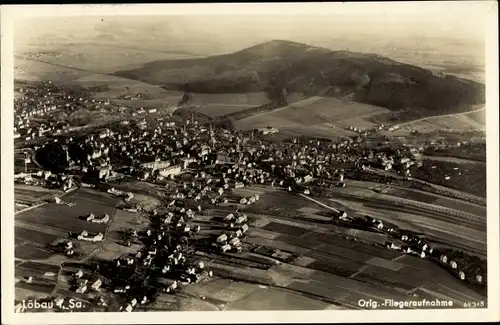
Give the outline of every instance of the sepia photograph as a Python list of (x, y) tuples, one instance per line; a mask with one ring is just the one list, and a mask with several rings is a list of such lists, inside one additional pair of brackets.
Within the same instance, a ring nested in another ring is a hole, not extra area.
[(455, 1), (414, 3), (312, 3), (2, 6), (2, 311), (12, 323), (65, 323), (134, 322), (153, 319), (181, 323), (206, 321), (233, 322), (237, 319), (274, 322), (289, 321), (329, 321), (419, 320), (434, 315), (445, 320), (498, 320), (498, 233), (498, 4), (494, 1)]

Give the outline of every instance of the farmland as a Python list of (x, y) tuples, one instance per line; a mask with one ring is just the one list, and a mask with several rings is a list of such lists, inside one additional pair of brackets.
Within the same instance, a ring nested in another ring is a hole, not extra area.
[[(456, 289), (469, 297), (481, 297), (475, 291), (464, 287), (444, 270), (429, 261), (403, 255), (372, 243), (368, 237), (355, 242), (346, 230), (330, 224), (323, 224), (325, 209), (299, 197), (279, 192), (268, 192), (262, 196), (260, 201), (246, 210), (252, 220), (252, 230), (245, 241), (253, 245), (269, 247), (295, 253), (298, 257), (288, 263), (273, 266), (266, 271), (257, 271), (247, 275), (246, 271), (235, 266), (228, 269), (214, 261), (210, 264), (215, 273), (223, 278), (193, 287), (199, 296), (204, 296), (207, 300), (222, 301), (218, 307), (225, 309), (266, 310), (294, 308), (296, 298), (306, 305), (308, 309), (324, 309), (338, 307), (356, 307), (359, 299), (373, 299), (381, 301), (387, 298), (409, 300), (408, 292), (426, 292), (426, 298), (434, 299), (441, 294), (457, 303), (463, 301), (464, 297), (449, 293)], [(242, 286), (245, 294), (235, 294), (227, 295), (228, 286), (232, 288), (229, 292), (240, 292), (233, 289)], [(254, 281), (262, 285), (244, 284), (244, 281)], [(275, 298), (271, 301), (265, 298), (266, 294)], [(307, 300), (312, 297), (317, 301)], [(213, 286), (217, 283), (217, 289)]]
[(354, 135), (355, 133), (345, 129), (350, 126), (362, 127), (366, 128), (376, 126), (370, 120), (371, 116), (384, 113), (386, 109), (374, 106), (356, 103), (333, 98), (319, 97), (312, 97), (295, 102), (286, 107), (277, 109), (271, 112), (260, 113), (243, 119), (236, 122), (237, 128), (244, 130), (270, 126), (275, 127), (289, 136), (300, 134), (311, 136), (326, 137), (330, 137)]
[(103, 99), (111, 98), (118, 99), (119, 97), (127, 95), (134, 96), (138, 94), (142, 94), (150, 99), (165, 99), (182, 96), (182, 92), (175, 91), (171, 91), (164, 89), (159, 86), (136, 81), (105, 74), (92, 74), (75, 80), (73, 82), (83, 87), (88, 88), (102, 86), (109, 88), (109, 90), (95, 92), (96, 98)]
[(198, 104), (199, 108), (197, 111), (206, 115), (213, 117), (217, 117), (241, 111), (268, 103), (270, 101), (264, 92), (255, 92), (251, 93), (231, 94), (209, 94), (191, 93), (191, 99), (193, 103)]
[(436, 161), (438, 160), (425, 159), (423, 162), (423, 166), (417, 169), (414, 173), (414, 177), (440, 185), (463, 191), (472, 194), (483, 197), (486, 197), (486, 166), (482, 164), (470, 163), (456, 163), (445, 161)]
[[(100, 216), (106, 213), (113, 217), (117, 200), (108, 196), (99, 194), (87, 190), (81, 189), (65, 196), (64, 200), (76, 202), (73, 207), (51, 203), (46, 204), (33, 209), (18, 213), (15, 220), (16, 246), (16, 257), (22, 259), (44, 259), (48, 257), (43, 253), (39, 256), (31, 252), (29, 247), (36, 247), (42, 251), (46, 250), (46, 246), (58, 239), (68, 238), (68, 232), (74, 232), (79, 233), (85, 230), (92, 232), (100, 232), (104, 233), (107, 225), (92, 223), (79, 219), (81, 217), (93, 213)], [(97, 244), (86, 244), (91, 251)]]
[(18, 58), (16, 58), (14, 72), (15, 79), (28, 80), (58, 80), (62, 82), (66, 82), (78, 79), (93, 74), (90, 72), (76, 70), (69, 67), (59, 66), (54, 65), (43, 62)]
[(439, 150), (432, 149), (430, 148), (424, 151), (424, 154), (428, 156), (432, 156), (435, 160), (434, 156), (439, 157), (446, 157), (447, 160), (450, 157), (454, 158), (458, 158), (467, 160), (485, 162), (486, 160), (486, 143), (482, 142), (483, 143), (472, 143), (464, 145), (457, 147)]
[[(480, 256), (486, 256), (486, 240), (484, 234), (486, 227), (486, 209), (483, 207), (452, 199), (436, 196), (432, 200), (428, 193), (423, 193), (418, 191), (402, 189), (398, 187), (390, 187), (383, 193), (378, 193), (373, 190), (378, 187), (365, 182), (349, 181), (348, 187), (341, 189), (333, 188), (329, 189), (331, 199), (318, 199), (324, 203), (339, 210), (344, 210), (350, 215), (367, 214), (397, 225), (402, 228), (424, 233), (431, 242), (459, 247), (464, 250)], [(307, 217), (312, 221), (320, 222), (317, 218)]]
[(55, 195), (61, 195), (63, 191), (50, 189), (40, 187), (28, 186), (21, 184), (15, 184), (14, 190), (14, 194), (16, 202), (27, 204), (31, 205), (32, 204), (42, 203), (45, 199), (51, 198)]
[[(45, 298), (52, 295), (60, 284), (61, 278), (57, 275), (59, 270), (66, 258), (54, 251), (52, 246), (61, 239), (70, 239), (68, 232), (79, 233), (85, 230), (91, 233), (102, 232), (105, 236), (105, 241), (101, 243), (96, 243), (76, 241), (74, 246), (79, 258), (86, 259), (94, 255), (103, 259), (110, 259), (123, 253), (123, 248), (111, 241), (119, 238), (115, 231), (117, 227), (123, 226), (130, 222), (134, 222), (136, 226), (140, 224), (135, 214), (131, 216), (121, 211), (116, 215), (121, 219), (114, 226), (108, 240), (107, 235), (110, 230), (107, 224), (98, 224), (85, 221), (80, 218), (93, 212), (96, 216), (101, 216), (107, 213), (114, 219), (118, 199), (109, 195), (85, 189), (79, 189), (63, 197), (65, 201), (71, 201), (76, 204), (72, 207), (50, 203), (39, 206), (33, 209), (18, 213), (15, 220), (15, 239), (16, 273), (16, 278), (22, 279), (30, 276), (34, 278), (33, 283), (26, 283), (23, 279), (16, 284), (16, 299), (26, 299), (31, 297)], [(47, 272), (53, 274), (47, 278)], [(133, 246), (128, 250), (134, 250)]]
[[(410, 292), (417, 292), (429, 299), (445, 297), (457, 303), (470, 299), (484, 299), (480, 294), (469, 288), (432, 262), (389, 250), (382, 245), (386, 241), (386, 236), (331, 224), (327, 215), (332, 212), (305, 198), (265, 186), (255, 186), (233, 191), (234, 196), (247, 196), (253, 193), (261, 193), (260, 201), (244, 209), (250, 220), (250, 230), (244, 241), (248, 251), (235, 255), (202, 254), (198, 255), (215, 274), (212, 280), (184, 287), (178, 295), (161, 297), (146, 310), (270, 310), (359, 308), (358, 299), (374, 299), (381, 302), (385, 299), (412, 300)], [(67, 231), (79, 231), (83, 230), (107, 232), (102, 244), (87, 244), (85, 251), (96, 259), (110, 261), (124, 254), (137, 252), (143, 246), (134, 242), (128, 248), (120, 244), (120, 232), (130, 228), (138, 230), (144, 229), (150, 222), (144, 215), (115, 209), (117, 199), (108, 195), (89, 190), (79, 189), (64, 199), (76, 202), (75, 207), (57, 206), (51, 203), (16, 216), (16, 258), (26, 260), (47, 259), (45, 264), (39, 262), (31, 268), (31, 262), (22, 262), (16, 270), (18, 277), (30, 275), (39, 278), (49, 271), (53, 274), (61, 260), (56, 256), (50, 256), (45, 247), (55, 240), (65, 236)], [(65, 285), (49, 279), (31, 284), (20, 282), (15, 289), (19, 297), (46, 296)], [(233, 208), (221, 207), (216, 210), (206, 210), (207, 215), (198, 216), (193, 222), (202, 226), (201, 236), (212, 236), (220, 226), (210, 221), (213, 217), (226, 215)], [(409, 212), (405, 212), (408, 218), (387, 210), (383, 216), (392, 220), (399, 220), (402, 225), (412, 224), (418, 226), (425, 224), (438, 225), (438, 221), (421, 221)], [(113, 216), (110, 226), (93, 224), (77, 219), (90, 211), (98, 215), (106, 212)], [(290, 257), (276, 264), (277, 257), (269, 257), (266, 252), (277, 248)], [(136, 188), (142, 188), (143, 194), (136, 194), (136, 200), (153, 190), (138, 182)], [(355, 211), (371, 210), (368, 205), (361, 210), (355, 205)], [(338, 202), (327, 202), (338, 209)], [(353, 210), (346, 208), (349, 214), (355, 214)], [(395, 191), (392, 195), (403, 195)]]
[(157, 51), (148, 51), (139, 48), (125, 47), (120, 47), (117, 43), (116, 45), (99, 43), (95, 44), (82, 42), (76, 46), (63, 46), (65, 47), (45, 45), (25, 46), (21, 48), (17, 48), (16, 54), (42, 61), (61, 65), (65, 65), (84, 70), (94, 71), (104, 73), (111, 73), (120, 69), (137, 67), (146, 62), (159, 59), (182, 59), (196, 57), (186, 53), (181, 53)]
[(464, 132), (480, 130), (484, 131), (486, 127), (485, 119), (480, 116), (485, 116), (485, 112), (484, 109), (466, 113), (454, 114), (430, 117), (401, 124), (399, 129), (391, 132), (387, 131), (386, 134), (396, 136), (402, 135), (403, 136), (414, 130), (418, 131), (420, 133), (432, 133), (437, 131), (444, 132)]

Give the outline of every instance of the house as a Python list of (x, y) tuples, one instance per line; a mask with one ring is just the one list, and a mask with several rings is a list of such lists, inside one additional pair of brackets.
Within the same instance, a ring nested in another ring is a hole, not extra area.
[(60, 308), (62, 308), (62, 306), (64, 302), (64, 298), (61, 296), (60, 296), (53, 300), (54, 305)]
[(267, 127), (265, 128), (258, 128), (257, 131), (262, 134), (265, 135), (274, 134), (279, 132), (279, 130), (273, 127)]
[(96, 223), (102, 224), (107, 223), (109, 222), (110, 218), (108, 214), (107, 213), (103, 216), (104, 217), (99, 219), (97, 218), (93, 218), (91, 221), (91, 222)]
[(218, 153), (216, 159), (215, 164), (234, 164), (234, 163), (233, 159), (226, 154)]
[(77, 293), (85, 293), (87, 289), (87, 286), (85, 285), (78, 287), (76, 290)]
[(100, 290), (101, 284), (102, 286), (102, 281), (99, 279), (95, 281), (91, 286), (92, 289), (97, 291)]
[(243, 224), (240, 229), (242, 233), (246, 233), (244, 232), (248, 231), (249, 228), (247, 224)]
[(232, 238), (229, 243), (231, 245), (234, 247), (240, 245), (241, 245), (240, 239), (236, 237), (234, 238)]
[(246, 222), (248, 219), (246, 215), (240, 215), (235, 221), (236, 224), (240, 224)]
[(230, 246), (232, 245), (226, 244), (221, 247), (221, 251), (224, 253), (231, 250), (232, 247)]
[(171, 177), (179, 175), (182, 173), (182, 166), (180, 165), (174, 165), (169, 167), (161, 169), (159, 172), (160, 175), (164, 177)]
[(226, 234), (223, 234), (219, 236), (216, 240), (217, 243), (221, 244), (227, 241), (228, 238)]
[(88, 232), (84, 231), (78, 236), (79, 241), (80, 240), (94, 242), (99, 242), (103, 240), (104, 235), (101, 233), (99, 233), (93, 236), (89, 236)]

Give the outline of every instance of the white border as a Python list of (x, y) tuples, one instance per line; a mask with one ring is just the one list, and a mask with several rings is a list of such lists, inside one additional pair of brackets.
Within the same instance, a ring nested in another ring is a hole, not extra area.
[[(321, 323), (346, 322), (401, 322), (406, 321), (419, 322), (428, 321), (461, 322), (496, 321), (500, 320), (499, 299), (500, 288), (498, 276), (499, 272), (499, 193), (498, 160), (499, 154), (498, 115), (498, 18), (496, 1), (456, 2), (437, 2), (321, 3), (224, 4), (116, 5), (56, 5), (34, 6), (1, 6), (1, 13), (1, 96), (2, 103), (1, 116), (2, 162), (1, 167), (2, 261), (2, 324), (58, 324), (175, 323), (211, 323), (264, 322), (268, 323), (281, 322), (295, 323), (316, 322)], [(357, 311), (295, 311), (279, 312), (275, 311), (257, 312), (169, 312), (123, 313), (15, 314), (13, 306), (14, 296), (14, 236), (13, 173), (13, 109), (13, 17), (37, 16), (128, 15), (317, 15), (339, 14), (357, 15), (361, 12), (386, 18), (416, 11), (420, 14), (437, 13), (455, 14), (455, 10), (459, 5), (484, 8), (484, 16), (469, 16), (468, 19), (477, 19), (486, 25), (487, 36), (486, 53), (487, 129), (487, 151), (488, 194), (487, 198), (488, 222), (487, 234), (489, 287), (488, 292), (488, 309), (431, 310)]]

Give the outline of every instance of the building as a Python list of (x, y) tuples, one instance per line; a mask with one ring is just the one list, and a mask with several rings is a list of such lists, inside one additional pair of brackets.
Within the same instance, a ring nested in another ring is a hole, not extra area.
[(64, 298), (61, 296), (60, 296), (53, 300), (54, 305), (60, 308), (62, 308), (62, 306), (64, 302)]
[(159, 174), (164, 177), (172, 177), (178, 175), (182, 173), (182, 166), (180, 165), (175, 165), (173, 166), (172, 166), (165, 168), (159, 170)]
[(267, 127), (265, 128), (258, 128), (257, 131), (262, 134), (265, 135), (274, 134), (279, 132), (279, 130), (273, 127)]
[(91, 222), (96, 223), (102, 224), (105, 223), (109, 222), (110, 218), (108, 214), (106, 214), (102, 217), (104, 218), (96, 218), (94, 217), (91, 221)]
[(78, 287), (76, 290), (77, 293), (85, 293), (87, 290), (87, 286), (85, 285)]
[(91, 287), (92, 289), (97, 291), (100, 290), (102, 283), (103, 282), (99, 279), (97, 280), (93, 283)]
[(154, 171), (155, 170), (159, 170), (167, 168), (171, 166), (171, 162), (169, 161), (165, 161), (159, 160), (161, 161), (157, 161), (146, 163), (141, 164), (141, 167), (145, 169), (150, 169)]
[(103, 240), (104, 235), (101, 233), (99, 233), (95, 235), (89, 235), (87, 231), (83, 231), (80, 235), (77, 236), (78, 240), (88, 241), (93, 242), (99, 242)]
[(217, 155), (215, 163), (218, 164), (234, 164), (234, 160), (228, 155), (219, 153)]

